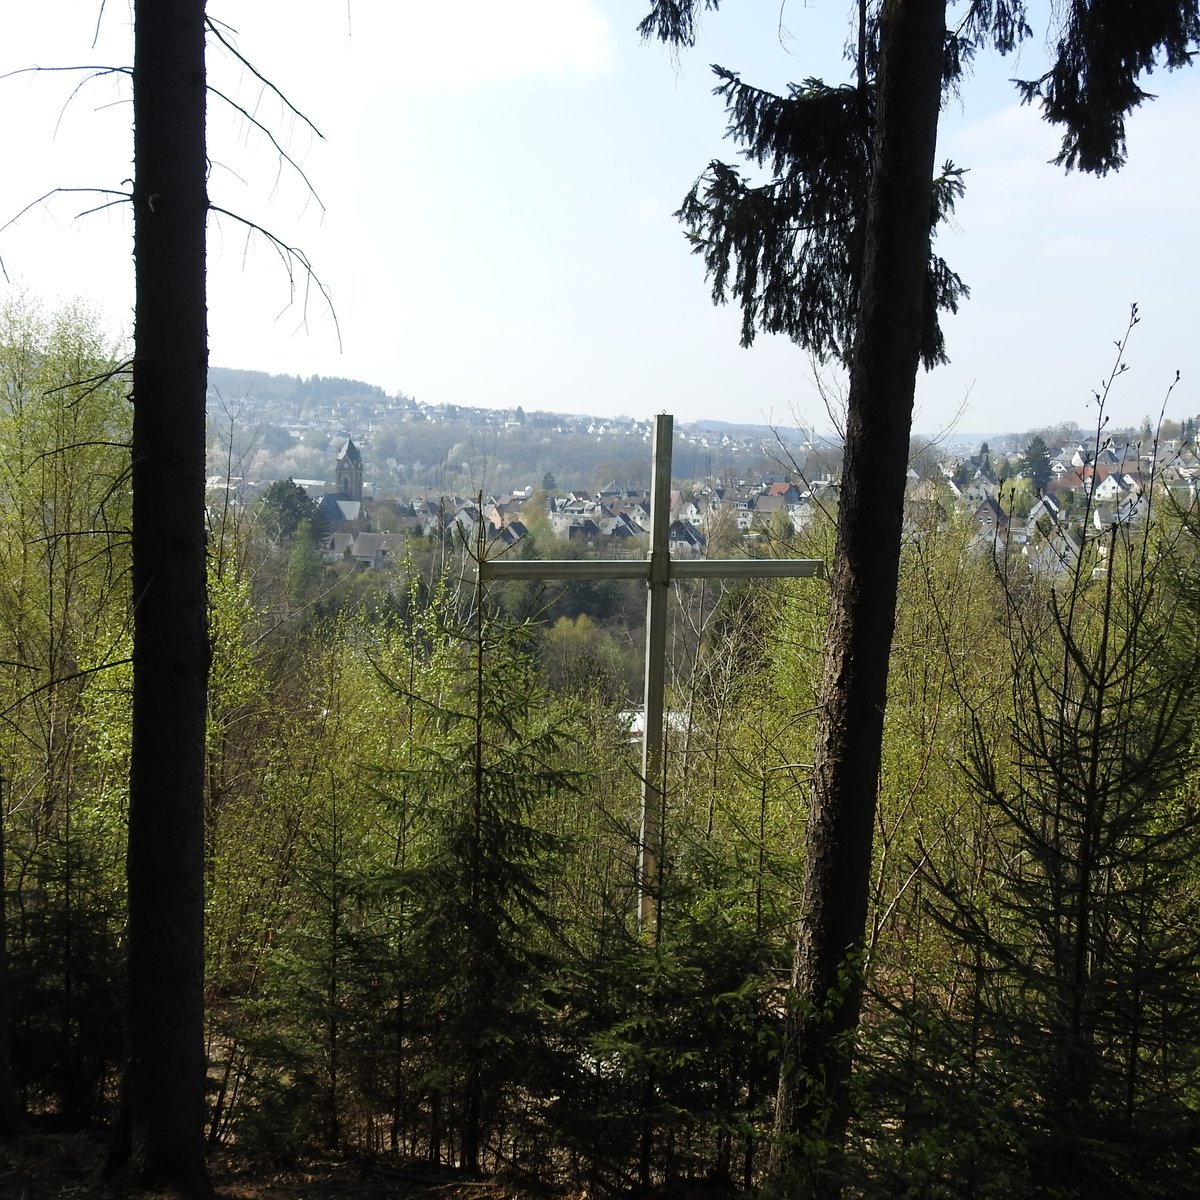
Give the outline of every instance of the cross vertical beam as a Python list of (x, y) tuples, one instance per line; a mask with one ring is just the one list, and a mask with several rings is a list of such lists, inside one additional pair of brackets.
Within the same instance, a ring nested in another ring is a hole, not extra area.
[(665, 787), (663, 754), (666, 645), (666, 622), (670, 577), (669, 535), (673, 416), (660, 413), (656, 418), (652, 447), (653, 465), (651, 500), (651, 540), (648, 578), (646, 651), (644, 689), (644, 720), (638, 882), (640, 923), (647, 929), (654, 918), (656, 934), (661, 906), (654, 901), (665, 829)]

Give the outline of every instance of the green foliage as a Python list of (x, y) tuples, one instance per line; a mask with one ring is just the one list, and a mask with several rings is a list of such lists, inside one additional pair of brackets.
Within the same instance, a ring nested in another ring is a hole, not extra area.
[[(870, 173), (873, 105), (865, 78), (856, 86), (830, 87), (815, 78), (790, 87), (786, 98), (744, 84), (736, 73), (714, 66), (729, 119), (728, 131), (755, 165), (769, 168), (772, 178), (767, 184), (753, 185), (735, 168), (715, 160), (688, 194), (677, 215), (687, 228), (695, 252), (703, 257), (715, 304), (734, 298), (742, 309), (742, 345), (752, 345), (758, 329), (786, 335), (823, 358), (832, 355), (848, 362), (862, 271), (867, 185)], [(940, 257), (929, 258), (927, 313), (921, 353), (927, 367), (944, 360), (944, 341), (937, 318), (939, 310), (955, 311), (968, 289)], [(962, 172), (949, 162), (933, 187), (930, 218), (934, 226), (951, 214), (963, 191)]]
[(997, 500), (1006, 516), (1022, 521), (1027, 518), (1036, 500), (1034, 485), (1030, 478), (1022, 476), (1014, 479), (1004, 481), (997, 495)]
[[(638, 926), (634, 886), (640, 785), (636, 754), (613, 712), (639, 684), (641, 590), (555, 594), (497, 587), (492, 608), (424, 562), (393, 578), (353, 576), (356, 593), (315, 614), (316, 554), (301, 517), (286, 555), (231, 509), (213, 517), (209, 582), (210, 670), (205, 841), (210, 1137), (286, 1164), (315, 1149), (381, 1151), (488, 1169), (508, 1165), (591, 1190), (758, 1186), (765, 1170), (809, 791), (828, 592), (814, 581), (676, 587), (664, 850), (652, 925)], [(974, 552), (970, 523), (952, 518), (914, 527), (902, 559), (862, 973), (868, 997), (847, 1153), (815, 1139), (802, 1161), (865, 1196), (1175, 1196), (1193, 1191), (1200, 1028), (1196, 721), (1200, 714), (1200, 535), (1187, 509), (1091, 538), (1074, 574), (1054, 584)], [(0, 707), (13, 1075), (27, 1109), (76, 1125), (110, 1118), (119, 1053), (130, 666), (124, 389), (81, 313), (48, 317), (16, 306), (1, 326)], [(788, 544), (803, 557), (829, 557), (833, 526), (822, 517)], [(571, 554), (543, 528), (518, 553)]]
[(935, 915), (975, 962), (970, 1001), (959, 1016), (963, 1075), (1001, 1099), (995, 1113), (1010, 1153), (1025, 1163), (1039, 1195), (1172, 1195), (1195, 1170), (1189, 1132), (1196, 1116), (1190, 1091), (1200, 1011), (1190, 983), (1200, 944), (1189, 931), (1197, 928), (1192, 865), (1200, 848), (1200, 821), (1191, 805), (1177, 801), (1189, 764), (1192, 732), (1186, 702), (1200, 665), (1200, 644), (1163, 588), (1169, 555), (1153, 541), (1116, 528), (1106, 538), (1106, 564), (1095, 580), (1084, 562), (1063, 595), (1009, 597), (1012, 704), (1007, 743), (976, 716), (965, 765), (968, 780), (991, 811), (991, 848), (982, 859), (928, 866)]
[(295, 537), (301, 524), (307, 521), (310, 540), (320, 540), (327, 532), (318, 504), (309, 498), (303, 488), (289, 478), (271, 484), (258, 502), (255, 512), (256, 521), (266, 537), (271, 541), (277, 543), (288, 541)]
[[(578, 785), (573, 771), (565, 766), (565, 731), (560, 720), (538, 702), (526, 627), (510, 627), (492, 617), (477, 597), (477, 608), (461, 623), (447, 595), (435, 608), (441, 653), (460, 659), (459, 676), (440, 679), (434, 714), (442, 730), (436, 742), (424, 744), (400, 779), (439, 800), (421, 888), (423, 906), (414, 931), (429, 974), (423, 1010), (433, 1022), (432, 1060), (426, 1077), (432, 1092), (447, 1104), (460, 1132), (462, 1161), (472, 1170), (478, 1165), (487, 1131), (521, 1116), (511, 1103), (522, 1089), (536, 1087), (536, 1069), (548, 1043), (548, 1011), (540, 997), (554, 960), (550, 950), (553, 923), (546, 905), (547, 887), (561, 852), (560, 841), (531, 822), (534, 806)], [(447, 928), (460, 931), (452, 946), (445, 943)]]
[(1039, 494), (1047, 488), (1053, 476), (1049, 449), (1044, 439), (1039, 435), (1034, 435), (1026, 446), (1021, 459), (1021, 467), (1030, 480), (1034, 491)]
[[(757, 329), (786, 334), (819, 354), (847, 358), (861, 272), (863, 229), (874, 118), (879, 19), (876, 6), (863, 3), (852, 53), (856, 77), (853, 86), (832, 87), (815, 78), (791, 85), (785, 97), (743, 84), (737, 73), (714, 65), (728, 117), (728, 132), (748, 159), (771, 172), (769, 182), (754, 186), (735, 168), (714, 160), (678, 210), (712, 283), (714, 303), (735, 298), (743, 310), (742, 344), (751, 344)], [(1039, 102), (1046, 120), (1066, 127), (1058, 164), (1103, 175), (1125, 162), (1124, 116), (1148, 98), (1138, 79), (1164, 63), (1170, 70), (1189, 64), (1200, 36), (1200, 6), (1188, 2), (1133, 6), (1071, 5), (1058, 20), (1055, 61), (1043, 77), (1016, 83), (1024, 103)], [(945, 87), (955, 87), (984, 44), (1006, 55), (1031, 35), (1024, 0), (971, 3), (957, 27), (947, 33)], [(946, 358), (937, 312), (955, 310), (968, 289), (939, 257), (930, 257), (922, 357), (928, 367)], [(718, 5), (706, 0), (656, 0), (639, 27), (643, 36), (690, 47), (694, 42), (697, 13)], [(950, 213), (962, 192), (962, 171), (948, 163), (933, 188), (931, 229)]]
[(589, 696), (597, 706), (606, 709), (632, 700), (640, 692), (642, 662), (635, 648), (619, 644), (614, 634), (600, 627), (584, 612), (575, 618), (560, 616), (540, 637), (540, 656), (544, 677), (550, 689), (578, 696)]
[(296, 528), (287, 565), (287, 590), (289, 598), (296, 604), (302, 603), (324, 579), (326, 570), (316, 545), (312, 522), (307, 518), (300, 521)]
[[(527, 636), (481, 613), (467, 626), (455, 594), (441, 584), (424, 604), (408, 603), (405, 621), (343, 617), (320, 632), (334, 642), (317, 688), (329, 738), (354, 749), (314, 771), (290, 850), (285, 919), (250, 991), (231, 1008), (225, 1027), (238, 1046), (229, 1129), (273, 1157), (286, 1159), (313, 1141), (329, 1148), (362, 1143), (370, 1123), (384, 1118), (393, 1149), (420, 1144), (427, 1154), (479, 1160), (491, 1129), (527, 1127), (529, 1099), (545, 1093), (549, 1011), (542, 997), (556, 961), (549, 897), (563, 841), (531, 819), (576, 786), (574, 772), (565, 767), (560, 723), (541, 702)], [(289, 1106), (281, 1100), (295, 1078), (308, 1083)]]
[(90, 821), (78, 818), (70, 825), (56, 823), (34, 843), (25, 834), (18, 843), (15, 865), (24, 882), (10, 904), (8, 959), (14, 1082), (29, 1111), (54, 1113), (67, 1129), (100, 1122), (112, 1117), (112, 1088), (122, 1056), (122, 994), (123, 859), (118, 843)]
[(1074, 4), (1061, 10), (1053, 39), (1058, 54), (1049, 71), (1034, 80), (1017, 82), (1023, 103), (1039, 102), (1045, 120), (1065, 127), (1061, 149), (1054, 161), (1068, 170), (1077, 169), (1102, 175), (1121, 166), (1126, 159), (1125, 117), (1151, 95), (1140, 86), (1140, 77), (1163, 65), (1172, 70), (1191, 64), (1200, 36), (1200, 7), (1195, 0), (1172, 0), (1149, 5)]
[(123, 660), (128, 652), (128, 408), (122, 376), (92, 316), (77, 308), (48, 315), (19, 299), (0, 309), (0, 523), (0, 757), (3, 761), (3, 790), (10, 1002), (15, 1036), (13, 1070), (28, 1109), (54, 1113), (68, 1123), (97, 1121), (108, 1115), (120, 1050), (120, 953), (127, 701)]
[(774, 1078), (778, 1025), (774, 982), (783, 971), (787, 953), (780, 942), (763, 939), (761, 916), (748, 896), (741, 873), (704, 844), (691, 843), (678, 856), (661, 902), (668, 917), (653, 943), (610, 910), (595, 931), (593, 955), (580, 960), (562, 982), (560, 1036), (570, 1050), (571, 1069), (560, 1084), (552, 1115), (557, 1136), (597, 1186), (612, 1188), (634, 1168), (640, 1180), (678, 1181), (706, 1175), (719, 1185), (752, 1180), (762, 1148)]
[[(515, 621), (532, 620), (553, 628), (559, 619), (574, 621), (586, 616), (594, 627), (625, 641), (620, 653), (627, 654), (631, 645), (640, 645), (645, 613), (644, 588), (636, 581), (584, 579), (573, 581), (567, 586), (557, 586), (535, 581), (514, 581), (491, 585), (489, 594), (498, 609)], [(587, 556), (588, 548), (575, 541), (555, 536), (542, 508), (538, 515), (527, 522), (528, 533), (515, 549), (515, 556), (526, 560), (549, 559), (580, 559)]]

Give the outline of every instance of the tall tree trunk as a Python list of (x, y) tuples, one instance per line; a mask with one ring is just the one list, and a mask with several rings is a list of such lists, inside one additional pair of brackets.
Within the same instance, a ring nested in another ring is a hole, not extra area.
[[(837, 1157), (849, 1114), (848, 1087), (862, 994), (860, 958), (866, 920), (889, 656), (894, 626), (905, 477), (924, 314), (933, 200), (932, 181), (943, 69), (946, 0), (887, 0), (883, 11), (874, 160), (868, 202), (864, 271), (851, 374), (840, 508), (798, 936), (792, 977), (793, 1003), (779, 1085), (771, 1173), (781, 1179), (797, 1166), (809, 1140), (817, 1139)], [(832, 1195), (837, 1189), (835, 1164), (821, 1189)]]
[(133, 1183), (195, 1195), (209, 1194), (204, 1157), (205, 1063), (203, 1033), (203, 794), (205, 709), (209, 654), (205, 568), (204, 475), (207, 350), (205, 271), (206, 194), (204, 0), (136, 0), (135, 9), (134, 107), (136, 308), (133, 377), (133, 501), (134, 673), (128, 857), (128, 1047), (124, 1102), (127, 1125), (127, 1177)]

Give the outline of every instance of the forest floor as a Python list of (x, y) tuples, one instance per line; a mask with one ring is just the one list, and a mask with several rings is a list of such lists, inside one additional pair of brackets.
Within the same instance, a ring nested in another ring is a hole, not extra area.
[[(586, 1200), (586, 1193), (563, 1193), (523, 1178), (471, 1179), (454, 1170), (409, 1162), (390, 1156), (316, 1159), (282, 1171), (238, 1160), (235, 1156), (213, 1155), (209, 1165), (217, 1200), (472, 1200)], [(113, 1193), (99, 1180), (106, 1148), (102, 1136), (86, 1133), (64, 1134), (28, 1133), (0, 1146), (0, 1200), (112, 1200)]]

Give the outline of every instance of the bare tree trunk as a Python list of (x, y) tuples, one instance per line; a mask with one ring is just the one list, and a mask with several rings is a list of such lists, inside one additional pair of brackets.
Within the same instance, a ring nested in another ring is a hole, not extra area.
[(771, 1173), (777, 1180), (796, 1170), (813, 1138), (834, 1156), (818, 1193), (838, 1191), (836, 1162), (849, 1114), (848, 1084), (863, 993), (859, 967), (866, 920), (889, 656), (894, 626), (906, 467), (924, 313), (933, 203), (932, 179), (943, 70), (946, 0), (887, 0), (883, 11), (874, 160), (868, 203), (864, 272), (851, 373), (841, 497), (799, 928), (792, 979), (793, 1004), (778, 1094)]
[(134, 65), (136, 322), (133, 374), (133, 495), (134, 679), (128, 858), (128, 1052), (123, 1103), (126, 1122), (126, 1177), (131, 1183), (201, 1196), (210, 1194), (204, 1159), (205, 1071), (203, 1028), (203, 794), (205, 708), (209, 654), (206, 603), (204, 497), (205, 405), (207, 358), (205, 271), (206, 194), (204, 0), (136, 0)]

